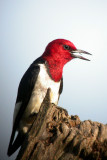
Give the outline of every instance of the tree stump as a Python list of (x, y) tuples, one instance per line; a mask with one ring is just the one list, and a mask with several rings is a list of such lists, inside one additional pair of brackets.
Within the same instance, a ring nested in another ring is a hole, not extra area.
[(39, 112), (32, 125), (32, 126), (26, 136), (23, 144), (22, 145), (16, 160), (107, 160), (107, 125), (104, 125), (100, 123), (91, 121), (92, 120), (80, 121), (80, 120), (78, 116), (69, 116), (66, 110), (55, 105), (50, 103), (49, 97), (50, 93), (49, 89), (47, 93), (47, 94), (42, 104)]

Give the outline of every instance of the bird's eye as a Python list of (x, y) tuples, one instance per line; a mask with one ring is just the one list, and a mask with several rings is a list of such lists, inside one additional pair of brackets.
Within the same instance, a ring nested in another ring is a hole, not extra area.
[(70, 46), (66, 45), (64, 45), (64, 49), (66, 50), (70, 50)]

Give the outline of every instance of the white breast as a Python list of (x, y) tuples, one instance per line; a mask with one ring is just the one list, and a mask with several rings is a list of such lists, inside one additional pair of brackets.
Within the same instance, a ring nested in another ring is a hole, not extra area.
[(38, 113), (42, 102), (47, 92), (47, 89), (50, 88), (51, 90), (51, 103), (55, 103), (56, 104), (58, 103), (59, 93), (60, 82), (54, 82), (50, 77), (47, 72), (47, 70), (45, 64), (40, 64), (40, 71), (35, 85), (33, 91), (28, 105), (26, 111), (26, 116), (27, 116), (34, 112), (37, 113)]
[(53, 103), (57, 105), (59, 97), (59, 91), (60, 83), (62, 82), (54, 82), (50, 77), (47, 72), (47, 70), (45, 64), (39, 64), (40, 68), (40, 71), (36, 82), (33, 90), (32, 93), (31, 97), (25, 111), (23, 116), (20, 122), (19, 126), (19, 130), (22, 130), (22, 132), (26, 133), (31, 124), (29, 124), (27, 123), (29, 118), (32, 113), (38, 113), (42, 102), (43, 102), (43, 98), (44, 99), (47, 92), (47, 89), (50, 88), (51, 90), (50, 99), (52, 104)]

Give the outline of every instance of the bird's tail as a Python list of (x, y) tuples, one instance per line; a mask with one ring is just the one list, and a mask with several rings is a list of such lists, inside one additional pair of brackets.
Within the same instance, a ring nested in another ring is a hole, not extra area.
[(21, 136), (19, 132), (14, 142), (13, 143), (12, 145), (13, 138), (12, 134), (11, 137), (8, 149), (7, 154), (9, 156), (10, 156), (22, 145), (24, 138), (22, 135)]

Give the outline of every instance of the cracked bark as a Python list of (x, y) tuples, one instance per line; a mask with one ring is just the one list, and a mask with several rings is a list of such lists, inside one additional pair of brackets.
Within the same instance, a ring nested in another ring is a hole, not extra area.
[(57, 106), (53, 105), (55, 104), (50, 104), (49, 97), (50, 92), (48, 90), (47, 94), (41, 106), (40, 111), (35, 119), (35, 120), (31, 128), (26, 136), (23, 144), (22, 145), (16, 160), (107, 160), (107, 125), (104, 125), (100, 123), (91, 121), (92, 120), (80, 121), (80, 120), (78, 116), (69, 116), (66, 110)]

